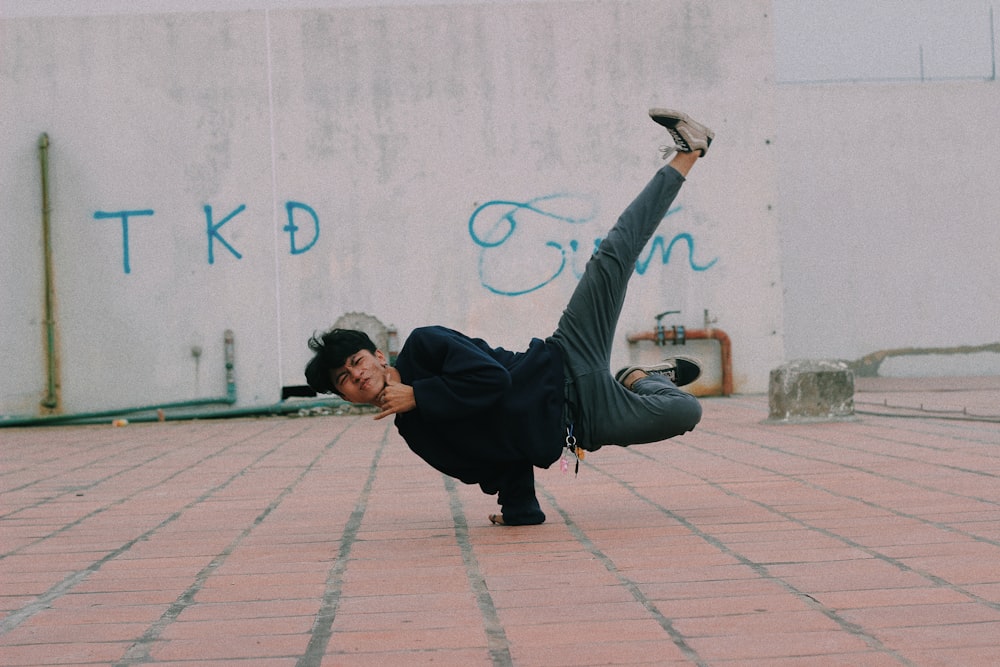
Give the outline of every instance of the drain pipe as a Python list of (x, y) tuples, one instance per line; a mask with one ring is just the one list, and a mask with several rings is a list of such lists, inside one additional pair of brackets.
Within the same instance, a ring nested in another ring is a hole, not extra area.
[(41, 174), (41, 202), (42, 224), (44, 254), (45, 312), (44, 322), (45, 328), (47, 372), (47, 393), (40, 405), (49, 412), (59, 412), (60, 406), (57, 347), (56, 342), (55, 297), (50, 226), (50, 209), (48, 185), (48, 151), (50, 142), (46, 132), (40, 135), (38, 144)]

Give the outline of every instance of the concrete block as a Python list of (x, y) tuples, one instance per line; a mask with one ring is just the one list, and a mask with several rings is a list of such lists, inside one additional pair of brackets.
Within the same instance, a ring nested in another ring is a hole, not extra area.
[(771, 370), (769, 386), (769, 422), (789, 423), (854, 420), (854, 373), (845, 362), (825, 360), (796, 360)]

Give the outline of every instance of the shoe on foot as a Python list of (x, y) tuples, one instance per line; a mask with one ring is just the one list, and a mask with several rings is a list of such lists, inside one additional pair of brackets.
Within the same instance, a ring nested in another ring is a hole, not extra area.
[(687, 114), (669, 109), (654, 108), (649, 110), (649, 114), (652, 120), (666, 128), (676, 144), (675, 150), (682, 152), (691, 152), (700, 151), (702, 157), (706, 154), (714, 136), (714, 132), (707, 127), (691, 119)]
[(665, 359), (661, 363), (644, 366), (631, 366), (620, 369), (615, 375), (615, 379), (628, 389), (632, 389), (632, 385), (625, 385), (625, 379), (632, 373), (639, 370), (647, 375), (664, 375), (678, 387), (693, 383), (701, 376), (701, 364), (695, 359), (689, 357), (679, 356)]

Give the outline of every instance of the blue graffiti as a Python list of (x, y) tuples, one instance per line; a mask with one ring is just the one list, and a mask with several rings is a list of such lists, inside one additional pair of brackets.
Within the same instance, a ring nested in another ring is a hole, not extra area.
[(242, 255), (219, 234), (219, 229), (246, 208), (245, 204), (241, 204), (228, 215), (217, 223), (213, 223), (212, 208), (209, 204), (204, 206), (206, 218), (208, 241), (208, 262), (210, 265), (214, 264), (214, 241), (217, 240), (237, 259), (242, 259)]
[[(519, 296), (539, 290), (557, 279), (569, 265), (576, 280), (581, 277), (587, 260), (599, 248), (602, 238), (595, 238), (591, 252), (580, 253), (581, 243), (576, 239), (558, 241), (550, 237), (537, 239), (537, 228), (549, 221), (574, 225), (592, 221), (596, 215), (594, 203), (585, 197), (562, 194), (553, 194), (522, 202), (498, 200), (488, 202), (477, 207), (469, 219), (468, 227), (470, 236), (475, 244), (480, 247), (478, 270), (481, 285), (490, 292), (504, 296)], [(636, 260), (636, 272), (644, 275), (658, 254), (663, 265), (668, 264), (675, 244), (685, 242), (688, 248), (688, 264), (693, 271), (705, 271), (715, 265), (718, 257), (706, 263), (695, 262), (695, 240), (692, 234), (682, 231), (668, 241), (661, 235), (654, 236), (650, 243), (648, 256)], [(524, 254), (519, 245), (529, 244), (531, 262), (527, 272), (532, 275), (516, 275), (509, 267)], [(553, 206), (576, 206), (586, 202), (589, 210), (580, 216), (554, 212)], [(503, 262), (487, 255), (504, 250), (513, 252), (514, 256)], [(678, 206), (668, 211), (664, 218), (677, 214), (683, 208)], [(482, 215), (487, 210), (499, 214), (496, 218)], [(544, 255), (538, 255), (539, 248), (546, 248)], [(516, 238), (519, 227), (525, 231)]]
[[(300, 202), (288, 201), (286, 204), (286, 208), (288, 223), (282, 230), (289, 233), (290, 249), (290, 254), (295, 255), (304, 253), (311, 249), (315, 244), (319, 237), (319, 218), (315, 211), (309, 206)], [(313, 236), (310, 242), (303, 247), (299, 248), (296, 244), (296, 233), (300, 228), (294, 223), (294, 212), (296, 209), (303, 210), (311, 216), (313, 223)]]
[[(519, 289), (503, 289), (491, 283), (486, 277), (486, 251), (508, 244), (519, 227), (518, 215), (528, 213), (557, 223), (576, 224), (586, 223), (595, 217), (593, 202), (583, 197), (564, 194), (553, 194), (522, 202), (497, 200), (488, 202), (476, 208), (469, 220), (469, 232), (474, 242), (482, 248), (479, 260), (479, 271), (481, 283), (488, 291), (505, 296), (518, 296), (538, 290), (553, 281), (564, 271), (567, 261), (566, 252), (562, 244), (553, 240), (544, 241), (544, 246), (556, 250), (551, 255), (554, 268), (537, 282)], [(482, 233), (477, 232), (477, 220), (484, 211), (500, 207), (500, 216)], [(588, 209), (581, 215), (570, 215), (550, 210), (549, 205), (554, 203), (565, 208), (582, 204)]]
[[(579, 279), (583, 274), (587, 260), (598, 248), (603, 239), (595, 238), (592, 245), (571, 237), (566, 227), (590, 222), (596, 218), (596, 207), (592, 198), (569, 194), (552, 194), (522, 202), (497, 199), (478, 206), (469, 218), (468, 229), (471, 238), (479, 248), (478, 271), (481, 285), (490, 292), (504, 296), (520, 296), (543, 288), (567, 272)], [(289, 252), (293, 255), (302, 255), (315, 247), (320, 235), (320, 217), (312, 207), (302, 202), (289, 201), (285, 203), (287, 222), (281, 229), (289, 235)], [(706, 263), (695, 262), (695, 239), (691, 233), (681, 232), (668, 239), (661, 235), (653, 236), (647, 255), (636, 260), (636, 272), (641, 275), (646, 273), (658, 256), (663, 265), (669, 264), (676, 243), (687, 244), (688, 264), (693, 271), (705, 271), (715, 265), (718, 257)], [(222, 235), (222, 228), (246, 210), (246, 204), (241, 204), (220, 220), (215, 220), (212, 205), (203, 206), (206, 227), (208, 264), (215, 265), (215, 244), (219, 244), (238, 260), (243, 258), (242, 253)], [(118, 219), (122, 227), (122, 253), (124, 274), (131, 274), (129, 223), (131, 218), (154, 215), (152, 208), (114, 211), (95, 211), (93, 217), (98, 220)], [(311, 230), (296, 223), (302, 212), (311, 219)], [(674, 207), (664, 217), (678, 214), (682, 207)], [(303, 244), (302, 234), (312, 234)]]
[(656, 235), (652, 240), (649, 255), (645, 260), (639, 259), (636, 264), (636, 270), (638, 274), (643, 275), (653, 260), (657, 249), (661, 249), (661, 258), (664, 265), (669, 264), (671, 252), (675, 244), (680, 241), (686, 242), (688, 246), (688, 261), (691, 269), (699, 272), (707, 270), (716, 264), (719, 258), (714, 258), (706, 264), (700, 265), (695, 263), (694, 258), (695, 241), (690, 233), (683, 232), (675, 235), (664, 249), (664, 236)]
[(123, 260), (123, 269), (125, 274), (129, 274), (131, 271), (129, 247), (129, 230), (128, 221), (130, 217), (139, 216), (150, 216), (154, 215), (153, 209), (144, 209), (142, 210), (131, 210), (112, 212), (96, 211), (93, 215), (94, 219), (105, 219), (120, 218), (122, 226)]
[[(306, 204), (289, 200), (285, 205), (288, 223), (281, 229), (289, 234), (290, 254), (301, 255), (314, 247), (320, 235), (320, 223), (319, 216), (313, 208)], [(237, 261), (243, 258), (242, 253), (220, 233), (221, 228), (247, 209), (246, 204), (241, 204), (219, 221), (214, 220), (212, 205), (204, 205), (207, 243), (208, 264), (213, 265), (216, 259), (215, 244), (219, 242)], [(95, 220), (119, 219), (122, 227), (122, 244), (123, 270), (125, 274), (130, 274), (132, 270), (130, 255), (129, 224), (130, 218), (155, 215), (153, 209), (138, 209), (134, 210), (105, 211), (99, 210), (92, 213)], [(302, 228), (295, 223), (296, 211), (302, 211), (312, 219), (312, 237), (304, 246), (296, 235)]]

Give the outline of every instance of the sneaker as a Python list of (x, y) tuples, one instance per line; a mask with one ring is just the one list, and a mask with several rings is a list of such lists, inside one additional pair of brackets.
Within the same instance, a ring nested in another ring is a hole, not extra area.
[[(615, 380), (624, 385), (624, 381), (633, 371), (641, 371), (648, 375), (664, 375), (678, 387), (693, 383), (701, 376), (701, 364), (694, 358), (679, 356), (665, 359), (657, 364), (645, 366), (633, 366), (622, 368), (615, 374)], [(633, 387), (625, 385), (629, 390)]]
[[(707, 127), (693, 120), (684, 113), (668, 109), (656, 108), (648, 110), (652, 120), (666, 128), (677, 145), (673, 150), (681, 152), (689, 152), (700, 151), (702, 157), (706, 154), (714, 136), (714, 132)], [(669, 149), (665, 152), (669, 153)]]

